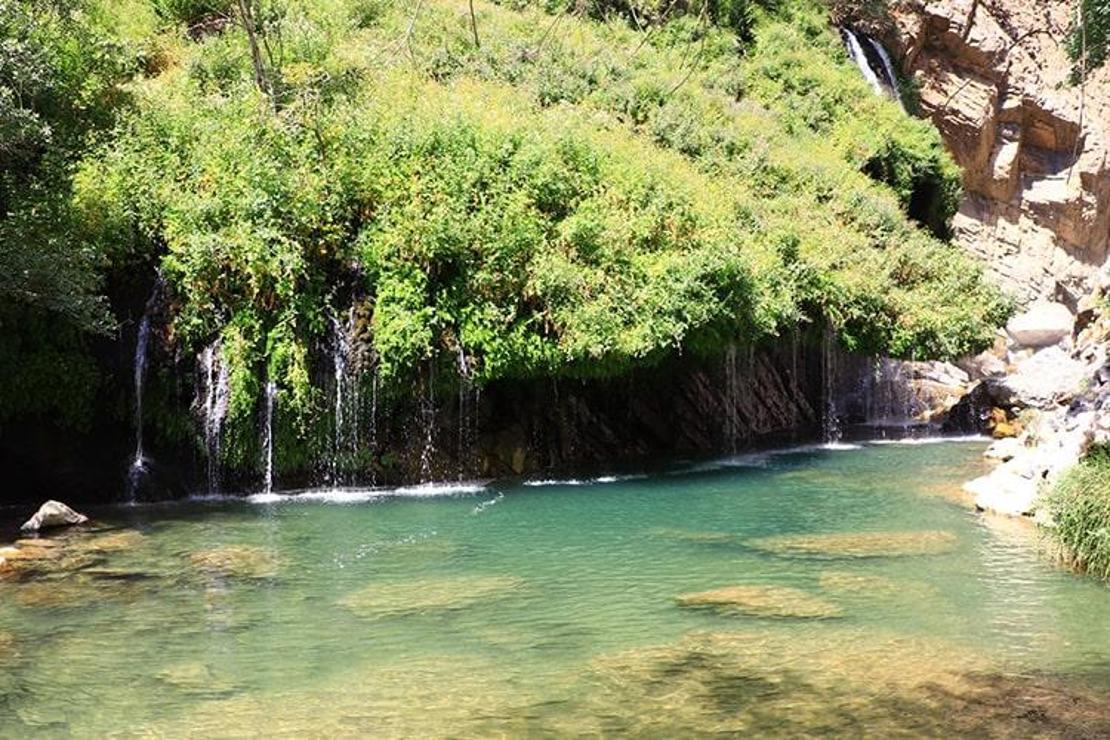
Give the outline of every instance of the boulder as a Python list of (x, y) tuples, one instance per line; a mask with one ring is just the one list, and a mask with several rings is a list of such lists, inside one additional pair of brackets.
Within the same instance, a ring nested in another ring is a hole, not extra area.
[(985, 351), (977, 355), (960, 361), (960, 367), (968, 373), (971, 378), (978, 379), (999, 377), (1005, 375), (1007, 371), (1006, 363), (992, 351)]
[(75, 511), (61, 502), (50, 500), (43, 504), (35, 514), (26, 522), (22, 525), (21, 530), (25, 532), (35, 532), (47, 529), (82, 524), (89, 520), (86, 516)]
[(1046, 347), (1056, 344), (1072, 333), (1074, 318), (1068, 308), (1062, 304), (1051, 302), (1039, 302), (1034, 304), (1025, 312), (1012, 318), (1005, 328), (1018, 346), (1025, 347)]
[(999, 439), (991, 444), (984, 453), (984, 457), (1005, 462), (1012, 459), (1024, 450), (1024, 445), (1019, 439), (1012, 437)]

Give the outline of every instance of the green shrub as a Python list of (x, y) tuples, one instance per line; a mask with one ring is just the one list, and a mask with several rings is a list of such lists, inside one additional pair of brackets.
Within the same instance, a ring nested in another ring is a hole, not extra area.
[(1104, 447), (1091, 450), (1086, 457), (1063, 476), (1046, 496), (1045, 505), (1054, 522), (1051, 534), (1059, 546), (1066, 562), (1084, 571), (1105, 579), (1110, 579), (1110, 449)]

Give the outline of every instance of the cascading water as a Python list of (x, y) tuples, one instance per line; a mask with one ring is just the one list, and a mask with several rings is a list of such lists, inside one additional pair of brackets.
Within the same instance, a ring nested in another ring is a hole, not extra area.
[(738, 450), (737, 445), (740, 434), (740, 419), (739, 414), (740, 392), (740, 381), (737, 363), (737, 348), (735, 343), (730, 343), (726, 351), (724, 364), (726, 413), (725, 417), (726, 427), (725, 431), (726, 441), (730, 450), (734, 453)]
[(882, 63), (886, 83), (892, 96), (904, 112), (905, 108), (898, 90), (897, 81), (891, 58), (882, 44), (873, 38), (869, 38), (870, 45), (879, 57)]
[[(841, 28), (841, 34), (850, 56), (867, 82), (871, 85), (877, 95), (887, 95), (897, 101), (904, 110), (892, 61), (885, 49), (877, 40), (866, 36), (862, 36), (849, 28)], [(878, 70), (874, 66), (863, 45), (864, 40), (880, 62)]]
[(206, 452), (208, 494), (217, 494), (220, 490), (220, 468), (222, 429), (228, 408), (229, 396), (229, 378), (227, 365), (222, 361), (221, 346), (218, 340), (203, 350), (198, 359), (203, 396), (198, 392), (198, 398), (202, 398), (198, 410), (202, 418), (202, 427), (204, 431)]
[(263, 440), (264, 493), (269, 494), (273, 492), (273, 416), (276, 399), (276, 384), (272, 381), (267, 381), (265, 389)]
[(151, 326), (151, 317), (157, 307), (161, 291), (162, 282), (160, 276), (155, 282), (152, 292), (146, 303), (137, 331), (136, 346), (133, 364), (135, 451), (128, 473), (127, 490), (127, 500), (132, 503), (135, 499), (139, 484), (146, 470), (146, 461), (143, 444), (143, 396), (147, 365), (147, 358)]
[(458, 389), (458, 438), (457, 442), (458, 478), (463, 480), (465, 469), (465, 460), (467, 451), (470, 447), (470, 432), (471, 426), (470, 419), (472, 410), (470, 406), (471, 384), (470, 380), (471, 372), (461, 341), (458, 346), (457, 357), (457, 366), (459, 378)]
[(434, 360), (428, 362), (428, 370), (426, 376), (426, 387), (423, 401), (422, 418), (424, 429), (424, 444), (421, 455), (421, 482), (427, 482), (431, 480), (432, 468), (431, 470), (432, 460), (435, 453), (435, 419), (436, 415), (435, 402), (435, 365)]
[(872, 68), (856, 33), (848, 28), (841, 29), (850, 56), (860, 70), (864, 78), (872, 87), (876, 94), (883, 95), (884, 91), (882, 84)]
[(333, 449), (328, 466), (329, 482), (335, 485), (343, 483), (343, 470), (345, 458), (353, 458), (358, 449), (361, 412), (360, 380), (352, 340), (355, 317), (352, 307), (346, 325), (336, 317), (332, 317), (333, 340), (332, 345), (332, 355), (334, 374), (334, 421)]
[(840, 441), (842, 433), (840, 428), (839, 413), (837, 402), (837, 349), (835, 333), (831, 327), (826, 327), (823, 338), (823, 351), (822, 372), (823, 376), (822, 391), (824, 409), (822, 424), (822, 428), (824, 440), (827, 444), (835, 444)]

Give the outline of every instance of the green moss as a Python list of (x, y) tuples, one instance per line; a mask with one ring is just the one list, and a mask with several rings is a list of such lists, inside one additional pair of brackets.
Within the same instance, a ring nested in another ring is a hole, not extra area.
[(1045, 505), (1054, 522), (1051, 534), (1058, 544), (1066, 561), (1078, 568), (1101, 578), (1110, 579), (1110, 449), (1103, 447), (1091, 450), (1085, 458), (1063, 476), (1045, 498)]

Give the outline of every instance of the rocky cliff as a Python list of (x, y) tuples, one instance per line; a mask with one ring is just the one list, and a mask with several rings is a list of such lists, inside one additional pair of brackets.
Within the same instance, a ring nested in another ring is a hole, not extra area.
[(881, 36), (918, 92), (919, 111), (936, 124), (964, 172), (965, 197), (952, 225), (954, 240), (984, 260), (991, 274), (1023, 303), (1052, 296), (1072, 306), (1094, 287), (1094, 275), (1107, 260), (1110, 220), (1110, 64), (1090, 74), (1081, 86), (1069, 80), (1073, 67), (1063, 45), (1075, 12), (1076, 0), (1044, 3), (1031, 0), (901, 0), (893, 4), (888, 20), (868, 30)]

